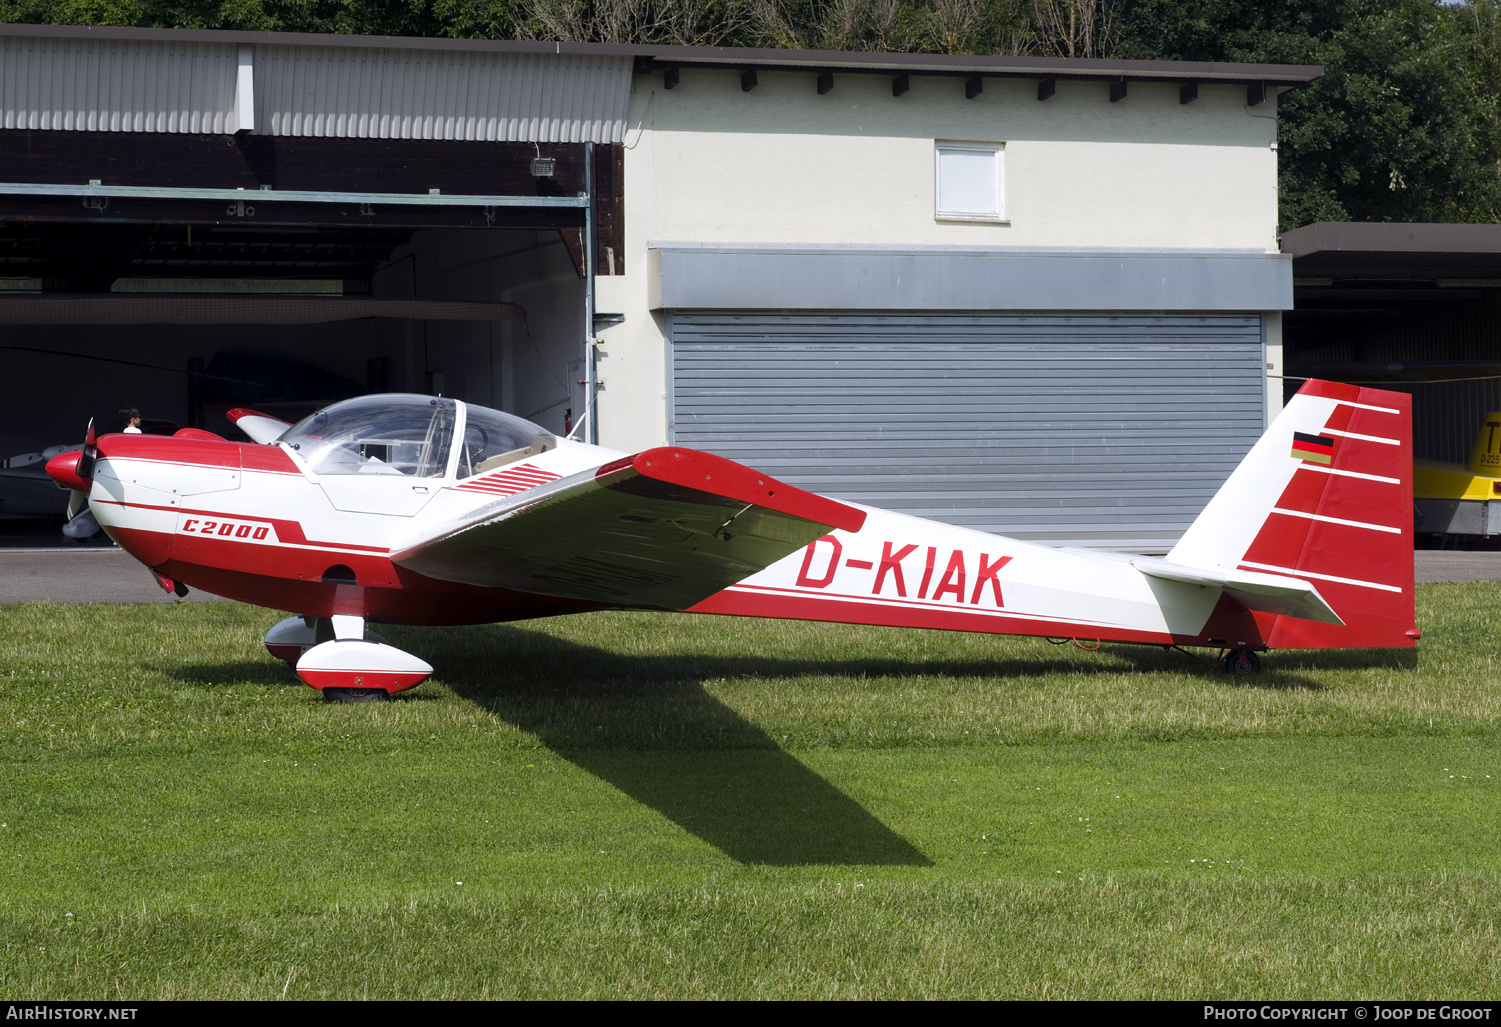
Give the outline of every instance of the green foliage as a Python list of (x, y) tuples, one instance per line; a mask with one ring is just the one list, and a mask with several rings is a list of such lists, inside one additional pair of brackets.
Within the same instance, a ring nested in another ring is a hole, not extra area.
[(493, 39), (516, 38), (522, 34), (528, 21), (531, 4), (526, 0), (436, 0), (432, 10), (443, 26), (440, 34), (454, 38)]
[(143, 13), (142, 4), (136, 0), (0, 0), (0, 23), (19, 23), (62, 24), (100, 26), (130, 26), (141, 23)]
[(1258, 3), (1253, 0), (1131, 0), (1122, 17), (1116, 56), (1165, 59), (1323, 65), (1324, 75), (1309, 86), (1284, 95), (1280, 107), (1280, 221), (1285, 230), (1316, 221), (1493, 221), (1501, 217), (1501, 135), (1497, 131), (1496, 68), (1478, 57), (1495, 54), (1494, 0), (1482, 0), (1481, 6), (1443, 6), (1428, 0), (1325, 0), (1315, 3)]

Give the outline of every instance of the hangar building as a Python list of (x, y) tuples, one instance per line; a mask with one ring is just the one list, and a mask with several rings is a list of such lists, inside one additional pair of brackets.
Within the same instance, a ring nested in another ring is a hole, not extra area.
[(1362, 223), (1317, 223), (1283, 234), (1282, 249), (1294, 262), (1295, 311), (1286, 316), (1284, 331), (1287, 374), (1372, 384), (1413, 394), (1414, 453), (1421, 458), (1465, 464), (1487, 415), (1501, 408), (1501, 225)]
[(90, 414), (105, 422), (126, 402), (151, 417), (228, 432), (225, 409), (246, 404), (291, 419), (326, 401), (362, 391), (440, 392), (502, 409), (624, 451), (673, 442), (714, 451), (829, 495), (1044, 542), (1162, 551), (1179, 535), (1281, 405), (1282, 313), (1293, 306), (1292, 257), (1278, 252), (1276, 98), (1321, 73), (1314, 67), (720, 49), (0, 25), (0, 440), (74, 441)]

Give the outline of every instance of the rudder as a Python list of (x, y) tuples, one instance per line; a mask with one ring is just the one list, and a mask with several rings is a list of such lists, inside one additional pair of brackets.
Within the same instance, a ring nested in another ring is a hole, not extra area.
[(1414, 645), (1417, 636), (1413, 595), (1411, 397), (1405, 394), (1323, 381), (1310, 381), (1298, 392), (1167, 558), (1191, 566), (1287, 575), (1310, 581), (1345, 623), (1325, 624), (1284, 615), (1263, 620), (1263, 639), (1272, 648), (1322, 648)]

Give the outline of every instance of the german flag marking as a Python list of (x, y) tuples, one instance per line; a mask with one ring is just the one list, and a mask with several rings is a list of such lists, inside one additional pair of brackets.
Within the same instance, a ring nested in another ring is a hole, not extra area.
[(1295, 432), (1290, 455), (1295, 458), (1323, 465), (1331, 465), (1334, 453), (1334, 438)]

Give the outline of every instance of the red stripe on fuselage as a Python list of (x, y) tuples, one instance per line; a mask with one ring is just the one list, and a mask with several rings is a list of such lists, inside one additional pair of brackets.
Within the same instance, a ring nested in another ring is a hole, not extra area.
[(115, 527), (109, 532), (131, 555), (158, 553), (149, 565), (160, 574), (212, 594), (273, 609), (291, 611), (308, 616), (359, 615), (376, 622), (423, 625), (483, 624), (602, 609), (601, 604), (440, 581), (397, 566), (383, 556), (339, 553), (337, 562), (353, 571), (356, 584), (321, 581), (323, 575), (334, 562), (328, 551), (248, 545), (208, 536), (186, 556), (174, 551), (182, 537), (143, 529)]
[(867, 601), (839, 601), (822, 597), (793, 595), (733, 586), (691, 607), (687, 612), (964, 631), (1035, 637), (1075, 637), (1092, 640), (1162, 644), (1189, 644), (1201, 641), (1199, 637), (1175, 636), (1171, 633), (1098, 626), (997, 613), (981, 613), (960, 609), (874, 603)]
[[(193, 516), (220, 518), (269, 524), (275, 529), (279, 540), (292, 545), (332, 551), (352, 551), (384, 554), (390, 552), (389, 547), (371, 546), (349, 543), (323, 542), (307, 538), (299, 522), (294, 520), (212, 510), (166, 506), (110, 500), (93, 499), (93, 503), (127, 508), (169, 512)], [(250, 544), (240, 542), (241, 547)]]
[(531, 489), (559, 478), (558, 474), (538, 468), (534, 464), (526, 463), (470, 479), (456, 486), (454, 491), (466, 491), (497, 495), (508, 495)]

